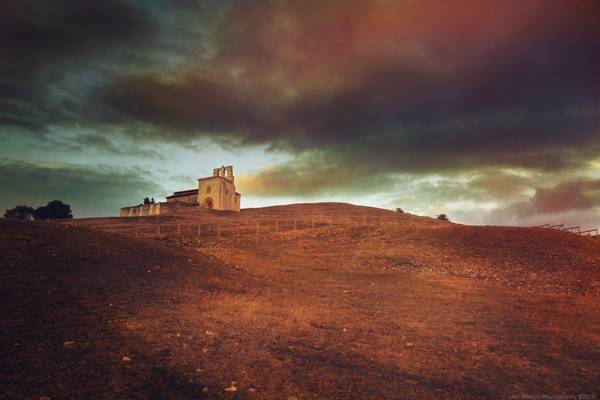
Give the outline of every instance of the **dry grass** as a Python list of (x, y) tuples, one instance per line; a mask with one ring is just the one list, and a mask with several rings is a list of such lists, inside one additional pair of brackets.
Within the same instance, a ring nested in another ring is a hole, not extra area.
[[(140, 240), (85, 229), (53, 227), (46, 224), (0, 225), (5, 280), (0, 285), (2, 321), (2, 390), (11, 398), (164, 398), (361, 399), (404, 398), (453, 399), (504, 398), (521, 394), (580, 394), (597, 392), (599, 381), (600, 308), (595, 283), (599, 277), (600, 253), (597, 241), (551, 232), (519, 229), (463, 227), (411, 220), (405, 227), (360, 227), (324, 229), (200, 243), (201, 247), (185, 247), (195, 243), (174, 238), (162, 241)], [(226, 391), (235, 382), (236, 392)], [(132, 360), (123, 364), (123, 355)]]

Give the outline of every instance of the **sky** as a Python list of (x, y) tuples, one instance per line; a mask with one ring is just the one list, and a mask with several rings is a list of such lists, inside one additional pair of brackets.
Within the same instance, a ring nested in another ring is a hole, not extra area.
[(376, 206), (430, 216), (445, 213), (454, 221), (471, 224), (523, 225), (561, 223), (593, 227), (600, 224), (600, 1), (575, 0), (449, 0), (331, 0), (163, 1), (22, 0), (0, 2), (0, 206), (2, 210), (22, 203), (36, 207), (56, 198), (70, 204), (76, 217), (118, 215), (118, 208), (138, 204), (146, 196), (162, 200), (173, 191), (196, 188), (196, 179), (210, 175), (213, 167), (233, 164), (243, 207), (318, 201), (339, 201)]

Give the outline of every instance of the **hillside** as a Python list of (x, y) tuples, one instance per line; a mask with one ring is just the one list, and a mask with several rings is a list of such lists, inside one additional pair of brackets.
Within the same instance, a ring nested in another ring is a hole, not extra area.
[[(69, 221), (70, 225), (0, 221), (0, 248), (2, 256), (1, 307), (1, 392), (5, 398), (159, 398), (182, 399), (213, 398), (309, 399), (420, 398), (499, 398), (527, 394), (596, 394), (600, 385), (600, 332), (600, 241), (552, 230), (540, 229), (464, 226), (383, 210), (331, 203), (250, 209), (231, 216), (211, 212), (165, 218), (97, 219)], [(234, 221), (250, 225), (263, 220), (265, 231), (212, 236), (183, 227)], [(179, 232), (171, 230), (156, 238), (140, 235), (141, 230), (120, 228), (157, 223), (180, 224)], [(281, 218), (276, 230), (266, 221)]]

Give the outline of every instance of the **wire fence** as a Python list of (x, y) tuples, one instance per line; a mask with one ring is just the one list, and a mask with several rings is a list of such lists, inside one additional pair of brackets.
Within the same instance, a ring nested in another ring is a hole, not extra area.
[[(258, 213), (253, 215), (228, 220), (224, 218), (176, 220), (171, 217), (159, 217), (150, 222), (146, 218), (135, 221), (129, 218), (123, 219), (123, 223), (112, 223), (100, 222), (83, 224), (90, 228), (129, 235), (137, 237), (158, 238), (174, 236), (188, 236), (217, 239), (226, 238), (237, 238), (300, 231), (355, 227), (360, 226), (371, 226), (398, 227), (401, 223), (410, 225), (410, 219), (399, 215), (384, 214), (380, 215), (330, 213), (332, 214), (292, 215), (285, 213)], [(562, 224), (546, 224), (534, 226), (531, 228), (543, 228), (563, 231), (600, 240), (599, 228), (583, 229), (579, 226), (566, 226)]]
[(162, 222), (158, 219), (156, 223), (136, 224), (94, 224), (86, 225), (90, 228), (131, 235), (137, 237), (147, 237), (192, 236), (206, 238), (236, 238), (298, 231), (332, 229), (339, 227), (364, 226), (398, 225), (397, 219), (388, 217), (363, 215), (361, 216), (320, 215), (306, 218), (244, 219), (229, 222), (221, 221), (198, 222), (194, 221), (172, 222)]
[(533, 226), (533, 228), (540, 228), (553, 229), (570, 232), (578, 235), (591, 237), (596, 239), (600, 239), (600, 236), (598, 228), (588, 229), (583, 231), (580, 226), (566, 226), (566, 228), (564, 224), (558, 224), (554, 225), (548, 224)]

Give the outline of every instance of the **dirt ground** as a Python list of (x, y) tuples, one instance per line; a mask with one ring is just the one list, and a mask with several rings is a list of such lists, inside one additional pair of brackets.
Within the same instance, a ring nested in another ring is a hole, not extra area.
[(0, 284), (0, 398), (15, 399), (395, 399), (415, 398), (436, 399), (525, 398), (544, 395), (571, 395), (591, 399), (600, 397), (600, 242), (566, 233), (539, 229), (476, 227), (447, 224), (324, 229), (209, 241), (183, 237), (140, 239), (81, 227), (0, 220), (1, 279)]

